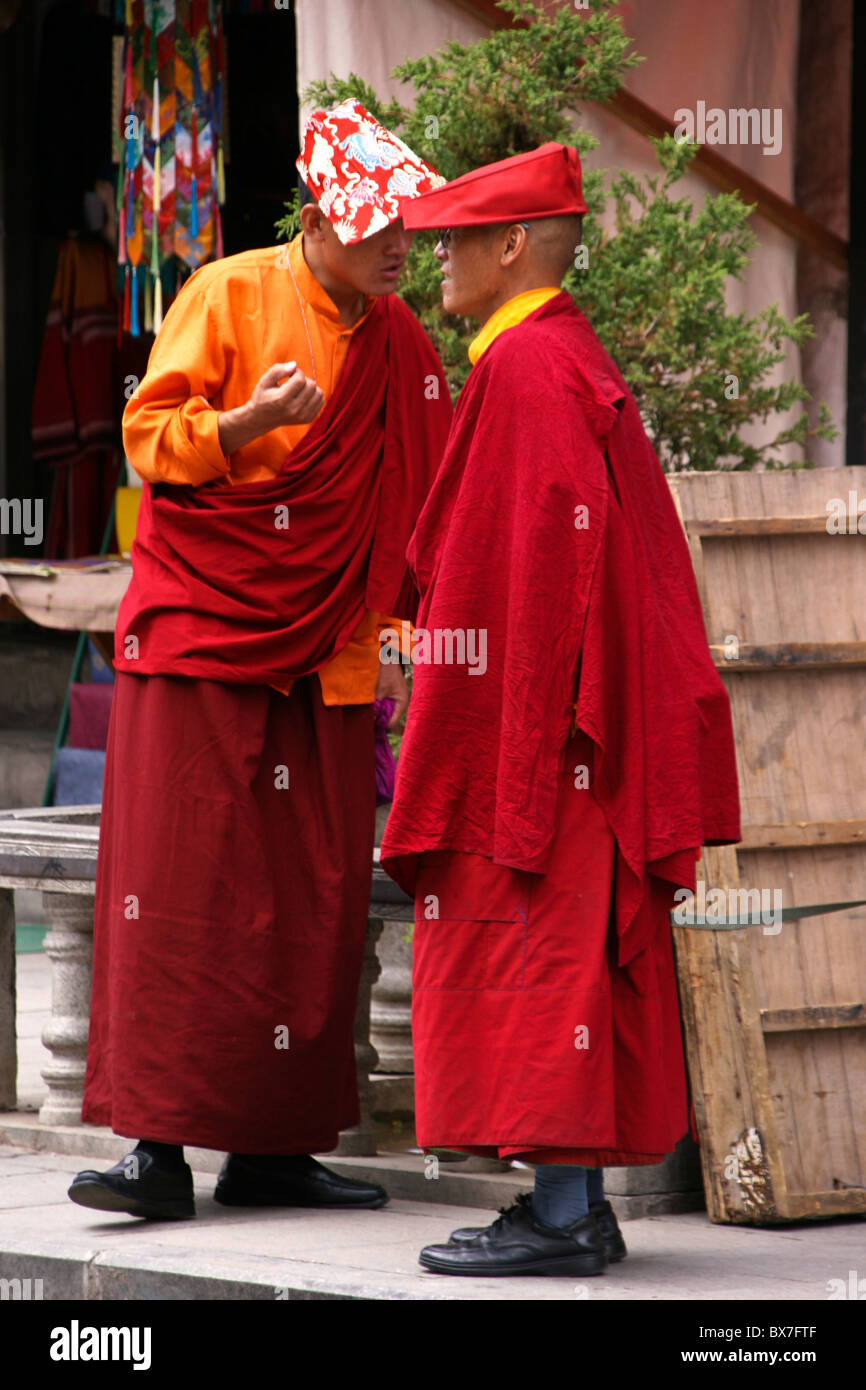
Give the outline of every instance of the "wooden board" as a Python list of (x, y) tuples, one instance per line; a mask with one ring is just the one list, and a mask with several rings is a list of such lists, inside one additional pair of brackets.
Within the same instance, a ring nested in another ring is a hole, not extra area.
[[(668, 479), (690, 543), (711, 649), (731, 698), (742, 803), (743, 841), (738, 847), (705, 849), (700, 870), (708, 888), (762, 890), (786, 907), (866, 899), (866, 467), (755, 473), (679, 474)], [(767, 1223), (866, 1211), (866, 906), (796, 921), (734, 930), (674, 927), (688, 1058), (709, 1214), (714, 1221)], [(842, 501), (852, 517), (845, 532), (828, 523)]]

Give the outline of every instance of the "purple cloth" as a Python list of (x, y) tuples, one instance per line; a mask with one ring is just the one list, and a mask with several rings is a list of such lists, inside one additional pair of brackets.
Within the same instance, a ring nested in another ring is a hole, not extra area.
[(68, 745), (73, 748), (104, 751), (107, 746), (107, 739), (114, 684), (99, 681), (95, 683), (72, 683), (70, 687), (69, 722)]
[(393, 800), (396, 768), (396, 764), (387, 734), (387, 724), (392, 715), (395, 703), (393, 699), (376, 700), (374, 702), (375, 736), (376, 802), (377, 806)]

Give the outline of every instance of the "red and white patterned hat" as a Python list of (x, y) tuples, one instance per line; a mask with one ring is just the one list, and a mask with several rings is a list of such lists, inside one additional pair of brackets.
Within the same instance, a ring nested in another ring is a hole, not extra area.
[(372, 117), (357, 99), (349, 99), (328, 111), (315, 110), (304, 124), (302, 151), (296, 161), (297, 170), (343, 244), (353, 244), (376, 233), (400, 216), (400, 201), (443, 186), (447, 181)]

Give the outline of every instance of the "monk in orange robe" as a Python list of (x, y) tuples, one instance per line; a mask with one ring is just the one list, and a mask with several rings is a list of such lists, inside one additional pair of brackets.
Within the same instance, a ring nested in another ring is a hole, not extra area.
[(223, 1204), (376, 1207), (388, 1200), (381, 1186), (341, 1178), (313, 1159), (359, 1119), (353, 1029), (368, 909), (374, 828), (373, 697), (393, 697), (396, 719), (407, 698), (398, 668), (379, 663), (379, 626), (415, 613), (404, 550), (441, 456), (451, 409), (440, 363), (421, 327), (394, 293), (412, 237), (399, 216), (398, 191), (435, 187), (443, 181), (353, 100), (309, 117), (298, 167), (302, 185), (301, 232), (289, 245), (250, 251), (198, 269), (164, 318), (143, 380), (124, 413), (124, 446), (144, 482), (130, 582), (115, 631), (116, 685), (108, 740), (96, 890), (93, 992), (83, 1118), (140, 1141), (112, 1170), (77, 1174), (68, 1195), (82, 1206), (159, 1219), (194, 1215), (193, 1186), (183, 1144), (227, 1151), (215, 1196)]

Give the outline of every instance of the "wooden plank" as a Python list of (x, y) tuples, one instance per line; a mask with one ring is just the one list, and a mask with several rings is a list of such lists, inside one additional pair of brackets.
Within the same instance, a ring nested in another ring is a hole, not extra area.
[(849, 1188), (832, 1189), (799, 1195), (790, 1200), (790, 1219), (826, 1218), (836, 1215), (856, 1215), (866, 1212), (866, 1188), (852, 1184)]
[[(866, 468), (750, 474), (688, 474), (670, 480), (694, 558), (699, 548), (705, 625), (717, 657), (737, 649), (741, 660), (717, 662), (732, 701), (745, 837), (719, 879), (707, 850), (707, 884), (769, 890), (784, 907), (862, 898), (866, 871), (866, 805), (861, 753), (866, 742), (866, 699), (862, 656), (866, 631), (866, 549), (829, 543), (826, 520), (833, 499), (849, 499), (852, 488), (866, 497)], [(866, 1211), (866, 949), (866, 908), (744, 930), (705, 934), (716, 939), (702, 944), (699, 931), (674, 930), (689, 1059), (709, 1212), (714, 1220), (774, 1222)], [(725, 1182), (724, 1152), (742, 1156), (737, 1188)]]
[(677, 476), (669, 476), (668, 481), (672, 497), (688, 544), (700, 600), (705, 619), (708, 611), (708, 604), (705, 589), (705, 576), (701, 538), (699, 533), (691, 530), (686, 524), (681, 503)]
[(807, 1031), (817, 1029), (849, 1027), (866, 1027), (866, 1003), (852, 1003), (824, 1006), (812, 1005), (789, 1009), (761, 1009), (761, 1023), (764, 1032), (780, 1032)]
[[(861, 757), (863, 684), (863, 668), (839, 668), (831, 673), (807, 670), (761, 671), (739, 678), (720, 672), (730, 694), (736, 743), (743, 822), (748, 826), (833, 820), (858, 822), (864, 819), (864, 783)], [(862, 898), (863, 891), (832, 892), (826, 896), (801, 896), (797, 901), (812, 902)], [(828, 735), (847, 751), (847, 757), (827, 757)], [(861, 853), (862, 841), (854, 841), (851, 852)], [(785, 873), (795, 869), (794, 857), (785, 866)], [(750, 864), (748, 886), (752, 886), (753, 871)], [(800, 848), (797, 859), (809, 852)]]
[[(751, 675), (748, 682), (728, 681), (734, 705), (744, 798), (772, 798), (771, 807), (748, 805), (746, 820), (784, 821), (863, 816), (863, 793), (850, 751), (863, 745), (862, 676), (856, 668), (836, 668), (827, 675), (793, 669)], [(795, 538), (711, 543), (704, 553), (709, 567), (718, 559), (712, 596), (726, 595), (741, 631), (764, 640), (849, 640), (864, 633), (861, 548), (829, 545), (822, 536)], [(862, 1069), (839, 1035), (810, 1043), (802, 1036), (771, 1035), (767, 1059), (791, 1193), (830, 1188), (836, 1172), (863, 1172), (862, 1141), (852, 1114), (851, 1093), (859, 1087)], [(761, 1007), (792, 1007), (862, 996), (862, 935), (855, 943), (849, 923), (840, 917), (787, 926), (779, 937), (750, 936), (751, 964)], [(786, 904), (862, 896), (841, 887), (839, 878), (863, 879), (862, 849), (839, 854), (820, 850), (749, 856), (747, 884), (782, 888)], [(810, 497), (821, 511), (830, 496), (846, 496), (850, 478), (840, 470), (836, 477), (755, 477), (733, 488), (737, 501), (726, 514), (806, 514)], [(863, 1043), (856, 1030), (847, 1043)], [(852, 855), (860, 869), (852, 874)]]
[[(687, 1057), (697, 1124), (701, 1138), (700, 1151), (709, 1219), (719, 1222), (777, 1221), (787, 1211), (787, 1195), (756, 1000), (737, 985), (743, 978), (742, 953), (747, 947), (745, 931), (713, 932), (677, 926), (673, 932)], [(739, 884), (735, 850), (728, 848), (704, 848), (699, 870), (710, 887), (737, 888)], [(774, 1165), (778, 1176), (769, 1173), (769, 1159)]]
[(866, 819), (855, 819), (828, 821), (803, 821), (779, 824), (747, 824), (742, 826), (742, 839), (737, 847), (738, 855), (765, 848), (809, 848), (820, 844), (835, 845), (866, 843)]
[(825, 670), (832, 667), (866, 665), (866, 641), (758, 644), (738, 641), (735, 648), (733, 643), (709, 645), (716, 667), (737, 674), (755, 671), (793, 668), (815, 670)]
[(845, 528), (838, 531), (829, 529), (830, 515), (826, 512), (820, 515), (771, 517), (711, 518), (693, 519), (688, 522), (689, 532), (703, 538), (725, 538), (806, 535), (825, 535), (832, 538), (838, 535), (864, 535), (862, 531), (858, 532), (858, 514), (845, 512)]

